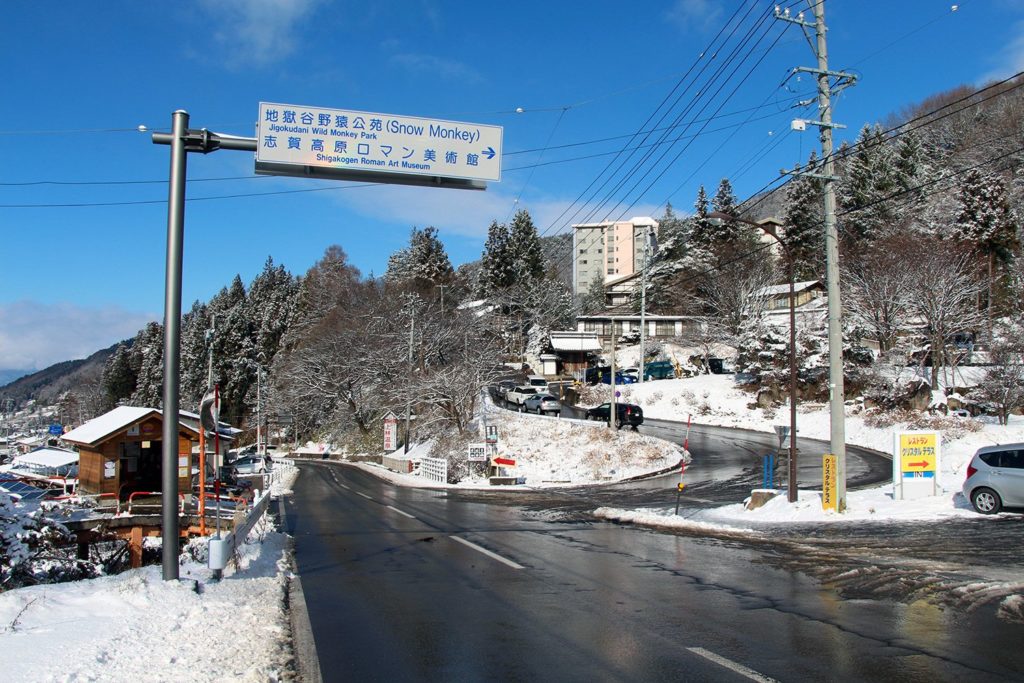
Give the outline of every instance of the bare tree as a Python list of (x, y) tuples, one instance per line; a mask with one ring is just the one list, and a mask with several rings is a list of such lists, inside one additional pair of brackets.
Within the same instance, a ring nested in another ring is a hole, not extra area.
[(957, 349), (948, 346), (955, 335), (973, 333), (985, 324), (986, 316), (977, 307), (978, 298), (986, 286), (975, 264), (976, 260), (969, 251), (948, 242), (929, 240), (919, 242), (917, 251), (904, 267), (912, 270), (909, 298), (910, 309), (930, 347), (931, 371), (931, 384), (934, 389), (938, 383), (940, 367), (956, 366)]
[(1021, 340), (1021, 330), (1018, 324), (1009, 329), (1001, 330), (1003, 332), (993, 344), (990, 351), (990, 358), (993, 364), (986, 372), (976, 388), (976, 397), (982, 401), (991, 403), (996, 409), (1001, 425), (1006, 425), (1010, 414), (1013, 410), (1024, 407), (1024, 344)]
[(775, 265), (768, 259), (749, 258), (711, 271), (705, 274), (701, 287), (703, 308), (712, 327), (716, 326), (722, 333), (721, 342), (733, 341), (747, 329), (751, 323), (759, 324), (768, 309), (771, 297), (769, 288), (777, 277)]
[(915, 260), (916, 249), (910, 240), (903, 238), (887, 240), (863, 254), (847, 261), (842, 273), (842, 281), (846, 289), (843, 301), (852, 322), (856, 325), (863, 328), (878, 342), (880, 351), (886, 353), (892, 349), (900, 333), (905, 332), (912, 313), (911, 294), (912, 281), (917, 272), (906, 266)]

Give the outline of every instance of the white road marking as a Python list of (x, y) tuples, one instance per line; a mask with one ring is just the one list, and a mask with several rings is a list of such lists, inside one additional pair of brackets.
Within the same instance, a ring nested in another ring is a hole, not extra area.
[(416, 519), (416, 517), (410, 514), (391, 505), (387, 505), (388, 508), (408, 518), (412, 519)]
[(688, 650), (717, 664), (749, 679), (763, 683), (775, 683), (775, 680), (747, 667), (700, 647), (689, 647)]
[(361, 496), (369, 500), (373, 500), (374, 499), (370, 496), (362, 492), (356, 492), (356, 494)]
[(476, 544), (456, 536), (451, 536), (450, 538), (485, 555), (505, 564), (515, 569), (524, 569), (525, 567), (513, 561), (503, 557)]

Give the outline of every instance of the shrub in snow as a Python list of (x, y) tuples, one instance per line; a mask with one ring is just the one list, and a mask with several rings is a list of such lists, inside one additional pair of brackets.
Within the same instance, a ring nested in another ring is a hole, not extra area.
[(68, 529), (51, 517), (49, 512), (42, 507), (32, 507), (14, 502), (7, 494), (0, 494), (0, 591), (33, 584), (62, 582), (94, 577), (100, 572), (94, 563), (76, 559), (76, 547)]

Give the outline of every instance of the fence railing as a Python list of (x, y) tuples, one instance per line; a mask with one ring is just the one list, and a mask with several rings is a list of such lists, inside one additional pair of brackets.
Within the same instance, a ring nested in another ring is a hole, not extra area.
[(447, 483), (447, 460), (438, 458), (425, 457), (421, 458), (420, 473), (423, 478), (440, 483)]
[(250, 531), (267, 510), (272, 494), (268, 491), (258, 492), (248, 513), (236, 523), (233, 529), (224, 536), (211, 538), (209, 542), (208, 563), (209, 568), (213, 570), (223, 570), (234, 555), (238, 544), (244, 542)]

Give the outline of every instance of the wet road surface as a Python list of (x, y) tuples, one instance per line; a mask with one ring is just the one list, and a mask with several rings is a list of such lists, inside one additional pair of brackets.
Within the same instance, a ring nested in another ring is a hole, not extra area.
[[(793, 565), (797, 556), (815, 566), (831, 540), (808, 533), (801, 540), (659, 533), (590, 520), (584, 511), (594, 506), (581, 492), (566, 492), (559, 498), (528, 493), (512, 502), (506, 495), (397, 488), (353, 467), (306, 462), (287, 502), (286, 530), (295, 537), (296, 557), (325, 680), (556, 680), (560, 681), (739, 680), (1013, 680), (1024, 667), (1024, 626), (996, 619), (991, 603), (966, 612), (920, 600), (909, 604), (872, 599), (847, 600), (807, 568)], [(636, 490), (652, 495), (646, 481)]]

